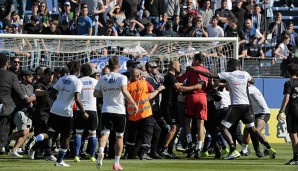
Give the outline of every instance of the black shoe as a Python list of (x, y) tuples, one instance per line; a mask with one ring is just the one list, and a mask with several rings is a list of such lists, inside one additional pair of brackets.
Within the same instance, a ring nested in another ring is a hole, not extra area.
[(297, 161), (293, 159), (292, 159), (288, 162), (284, 164), (287, 165), (298, 165), (298, 161)]
[(260, 158), (265, 157), (264, 153), (260, 151), (257, 151), (256, 154), (257, 157)]
[(187, 148), (187, 154), (186, 158), (191, 158), (194, 153), (194, 149), (195, 145), (192, 143), (188, 143)]
[(201, 158), (201, 149), (196, 149), (194, 153), (194, 158), (198, 159)]
[(147, 155), (149, 154), (143, 154), (140, 156), (140, 160), (152, 160), (152, 158)]
[(171, 159), (179, 159), (181, 158), (177, 156), (173, 153), (170, 153), (171, 157)]
[(152, 158), (155, 159), (163, 159), (162, 155), (161, 157), (157, 152), (152, 152), (148, 155)]
[(265, 149), (263, 153), (264, 155), (264, 157), (269, 155), (269, 153), (267, 149)]

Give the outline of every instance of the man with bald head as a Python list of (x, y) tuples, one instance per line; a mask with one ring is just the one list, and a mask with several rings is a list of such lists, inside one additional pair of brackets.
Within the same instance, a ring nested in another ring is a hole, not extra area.
[(141, 154), (140, 157), (141, 160), (151, 160), (147, 153), (150, 149), (153, 132), (153, 125), (154, 121), (152, 115), (152, 111), (151, 106), (149, 100), (156, 96), (158, 93), (164, 89), (164, 86), (160, 86), (156, 91), (146, 80), (142, 79), (141, 71), (136, 68), (132, 68), (130, 75), (131, 75), (130, 82), (127, 87), (128, 90), (134, 100), (138, 106), (139, 109), (137, 113), (134, 113), (133, 106), (129, 101), (127, 104), (128, 120), (127, 129), (127, 143), (126, 145), (128, 153), (128, 156), (133, 157), (131, 156), (136, 156), (138, 149), (135, 145), (138, 135), (142, 136)]

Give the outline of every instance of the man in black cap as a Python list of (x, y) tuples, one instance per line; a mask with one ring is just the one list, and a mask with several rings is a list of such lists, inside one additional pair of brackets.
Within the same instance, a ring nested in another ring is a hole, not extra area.
[[(53, 100), (50, 96), (50, 92), (53, 87), (53, 82), (55, 71), (50, 68), (46, 68), (43, 72), (43, 78), (36, 83), (34, 92), (36, 95), (36, 114), (34, 120), (35, 122), (33, 123), (35, 129), (34, 134), (35, 136), (42, 133), (47, 133), (49, 114), (50, 116), (50, 110), (52, 106), (53, 102)], [(36, 145), (34, 150), (32, 147), (33, 152), (34, 151), (38, 148), (44, 147), (45, 155), (47, 161), (55, 161), (57, 160), (54, 156), (51, 150), (51, 143), (50, 139), (47, 139), (47, 140), (39, 142), (39, 145)], [(26, 146), (27, 150), (31, 148), (29, 146), (35, 137), (32, 137), (28, 142)], [(29, 159), (35, 159), (33, 158), (35, 157), (31, 158)]]
[(20, 86), (23, 93), (29, 97), (30, 97), (30, 101), (24, 101), (22, 97), (16, 97), (18, 96), (13, 97), (14, 103), (18, 104), (16, 108), (17, 110), (15, 114), (14, 115), (13, 120), (16, 126), (18, 131), (13, 133), (9, 136), (8, 141), (9, 142), (12, 140), (16, 140), (16, 144), (15, 142), (13, 149), (8, 153), (9, 156), (14, 157), (24, 157), (20, 155), (19, 155), (17, 151), (22, 145), (27, 138), (29, 134), (30, 129), (32, 126), (32, 118), (34, 110), (33, 105), (33, 103), (36, 99), (35, 95), (33, 92), (33, 87), (31, 84), (33, 81), (33, 74), (35, 73), (29, 70), (22, 70), (20, 73), (20, 79), (21, 83)]
[(2, 149), (7, 143), (8, 134), (10, 130), (10, 118), (11, 114), (15, 112), (16, 105), (15, 104), (13, 100), (11, 95), (11, 91), (14, 90), (19, 97), (25, 101), (28, 102), (32, 99), (23, 93), (20, 87), (17, 76), (14, 74), (6, 70), (8, 66), (7, 59), (8, 58), (5, 54), (1, 53), (0, 54), (0, 73), (1, 77), (0, 82), (0, 149)]
[(38, 22), (39, 22), (39, 17), (36, 15), (32, 15), (30, 19), (31, 21), (31, 22), (24, 25), (24, 28), (23, 33), (26, 34), (38, 34), (40, 32), (41, 28)]
[(140, 62), (132, 60), (128, 60), (126, 63), (126, 65), (127, 71), (122, 73), (122, 75), (125, 75), (128, 79), (129, 81), (130, 79), (130, 73), (132, 69), (136, 67), (136, 65), (140, 63)]

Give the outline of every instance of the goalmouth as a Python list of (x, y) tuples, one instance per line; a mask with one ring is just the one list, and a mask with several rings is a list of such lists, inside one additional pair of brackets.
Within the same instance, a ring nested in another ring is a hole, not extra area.
[(132, 59), (144, 63), (148, 61), (154, 61), (158, 64), (160, 73), (166, 73), (169, 61), (176, 59), (181, 62), (182, 70), (185, 70), (187, 65), (191, 65), (194, 54), (199, 53), (204, 53), (206, 57), (205, 65), (212, 73), (224, 71), (228, 60), (232, 58), (238, 58), (238, 37), (223, 38), (171, 37), (126, 37), (104, 36), (52, 35), (11, 34), (0, 34), (0, 52), (4, 52), (10, 57), (17, 56), (21, 59), (22, 63), (21, 67), (25, 69), (41, 66), (54, 68), (59, 67), (65, 67), (68, 62), (76, 60), (82, 63), (90, 62), (95, 64), (99, 70), (107, 65), (108, 58), (115, 55), (119, 56), (121, 67), (119, 72), (126, 71), (126, 61)]

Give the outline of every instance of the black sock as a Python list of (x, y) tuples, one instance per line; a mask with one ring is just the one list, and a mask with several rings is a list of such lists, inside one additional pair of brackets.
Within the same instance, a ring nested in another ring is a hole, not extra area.
[(293, 160), (298, 161), (298, 153), (293, 153)]
[(266, 149), (270, 149), (271, 147), (268, 142), (265, 142), (264, 145), (266, 148)]
[(235, 145), (234, 144), (230, 144), (230, 152), (234, 152), (232, 151), (236, 150)]

